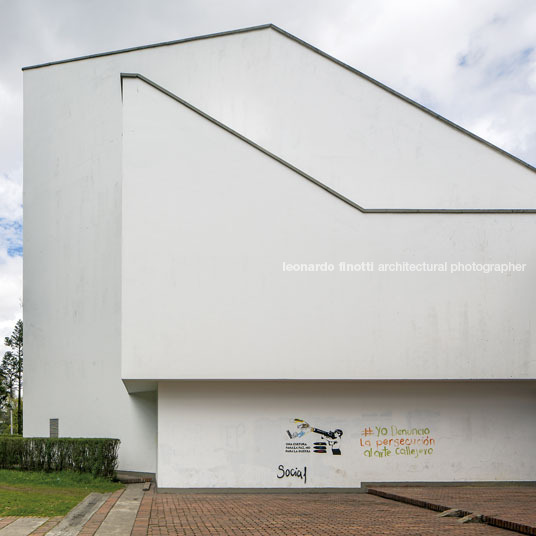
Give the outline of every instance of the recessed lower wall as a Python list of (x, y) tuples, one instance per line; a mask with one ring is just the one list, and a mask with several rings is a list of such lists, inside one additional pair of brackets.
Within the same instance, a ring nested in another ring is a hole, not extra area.
[(532, 382), (282, 382), (160, 382), (158, 389), (158, 487), (166, 488), (356, 488), (367, 482), (536, 481), (536, 461), (533, 456), (533, 446), (536, 442), (536, 426), (533, 417), (536, 406), (536, 384)]

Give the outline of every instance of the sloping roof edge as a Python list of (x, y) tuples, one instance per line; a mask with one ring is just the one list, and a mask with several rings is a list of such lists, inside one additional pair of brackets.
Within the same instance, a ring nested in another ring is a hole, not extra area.
[(244, 33), (271, 28), (284, 33), (286, 33), (272, 24), (266, 24), (238, 29), (191, 37), (181, 39), (121, 49), (71, 58), (22, 67), (23, 71), (35, 69), (62, 64), (107, 56), (166, 46), (170, 46), (194, 41), (220, 37), (230, 35)]
[(358, 211), (365, 214), (536, 214), (536, 208), (512, 209), (480, 209), (462, 208), (458, 209), (422, 208), (365, 208), (287, 161), (211, 116), (175, 94), (139, 73), (120, 73), (121, 91), (123, 95), (123, 78), (138, 79), (179, 103), (220, 128), (239, 139), (270, 158), (327, 192)]
[(468, 130), (453, 122), (423, 105), (371, 77), (288, 32), (271, 23), (266, 24), (221, 32), (186, 38), (178, 40), (163, 42), (94, 54), (23, 67), (23, 71), (100, 57), (165, 46), (169, 46), (189, 42), (267, 29), (272, 29), (284, 36), (314, 52), (345, 69), (361, 77), (409, 104), (414, 106), (451, 127), (522, 165), (535, 173), (536, 167)]

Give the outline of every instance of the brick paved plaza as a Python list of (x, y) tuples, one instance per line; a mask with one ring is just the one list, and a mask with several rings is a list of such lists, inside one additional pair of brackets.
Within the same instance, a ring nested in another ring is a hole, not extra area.
[(439, 518), (437, 513), (430, 510), (366, 494), (158, 494), (147, 494), (140, 510), (133, 535), (172, 535), (191, 536), (195, 535), (270, 536), (382, 535), (436, 535), (442, 533), (457, 535), (510, 535), (514, 532), (478, 523), (461, 524), (456, 518)]
[[(424, 536), (441, 534), (464, 535), (489, 535), (536, 534), (536, 487), (392, 487), (374, 488), (369, 491), (383, 496), (367, 493), (228, 493), (198, 494), (192, 493), (160, 494), (151, 489), (143, 493), (140, 484), (133, 484), (104, 498), (100, 506), (77, 527), (71, 527), (68, 533), (58, 525), (62, 518), (0, 518), (0, 535), (23, 536), (38, 534), (75, 534), (87, 536), (159, 535), (174, 536), (314, 536), (377, 535)], [(438, 513), (453, 507), (462, 511), (482, 514), (488, 518), (488, 522), (461, 523), (457, 517), (439, 517)]]
[(396, 487), (374, 488), (369, 491), (385, 497), (390, 497), (441, 512), (447, 509), (458, 509), (464, 513), (478, 513), (483, 515), (486, 522), (492, 525), (519, 531), (526, 534), (536, 534), (536, 487), (496, 487), (492, 486), (480, 487), (461, 487), (457, 486), (449, 487), (420, 487), (408, 486), (406, 487)]

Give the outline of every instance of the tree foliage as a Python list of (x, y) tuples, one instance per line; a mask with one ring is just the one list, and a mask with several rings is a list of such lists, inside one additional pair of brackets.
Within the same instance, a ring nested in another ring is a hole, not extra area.
[(6, 380), (2, 372), (2, 370), (0, 367), (0, 411), (5, 407), (8, 401), (9, 396), (8, 395), (8, 390)]
[(4, 338), (4, 344), (10, 349), (5, 352), (0, 365), (0, 411), (2, 414), (2, 420), (5, 422), (10, 409), (15, 409), (16, 413), (15, 421), (17, 434), (22, 435), (23, 430), (22, 407), (23, 377), (23, 324), (22, 320), (18, 320), (13, 330), (12, 335)]

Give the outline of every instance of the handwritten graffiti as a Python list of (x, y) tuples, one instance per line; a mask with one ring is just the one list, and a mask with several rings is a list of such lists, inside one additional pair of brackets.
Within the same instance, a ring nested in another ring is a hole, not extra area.
[(277, 479), (292, 477), (298, 478), (303, 480), (305, 485), (307, 478), (307, 467), (303, 467), (303, 470), (299, 468), (286, 468), (281, 463), (278, 467)]
[(370, 458), (385, 458), (393, 456), (402, 456), (416, 458), (433, 455), (436, 444), (436, 439), (430, 436), (431, 431), (429, 427), (419, 428), (398, 428), (395, 424), (388, 427), (383, 426), (367, 426), (361, 431), (360, 445), (363, 449), (363, 456)]

